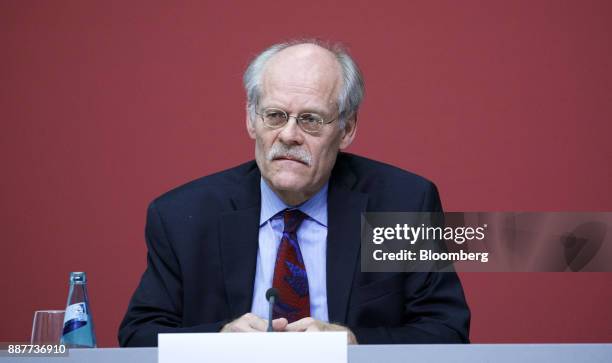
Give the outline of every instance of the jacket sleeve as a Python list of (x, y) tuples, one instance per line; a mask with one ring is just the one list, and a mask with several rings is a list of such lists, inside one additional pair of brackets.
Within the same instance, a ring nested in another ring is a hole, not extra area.
[(417, 292), (406, 298), (404, 315), (408, 318), (402, 326), (369, 328), (371, 327), (348, 326), (355, 335), (359, 344), (396, 344), (469, 343), (469, 329), (470, 313), (465, 300), (459, 279), (454, 272), (431, 272), (427, 273), (410, 273), (406, 280), (406, 284), (412, 285), (407, 290)]
[(187, 327), (182, 326), (182, 315), (183, 297), (181, 273), (177, 258), (167, 238), (162, 219), (153, 201), (148, 209), (145, 233), (147, 248), (147, 267), (136, 290), (135, 291), (129, 304), (127, 312), (120, 326), (118, 336), (119, 343), (121, 347), (148, 346), (157, 346), (157, 334), (162, 333), (201, 332), (218, 332), (229, 321), (222, 321)]
[[(355, 326), (351, 328), (360, 344), (389, 344), (393, 343), (406, 344), (455, 343), (469, 343), (470, 311), (466, 302), (460, 280), (455, 272), (452, 270), (448, 272), (418, 272), (406, 273), (404, 295), (404, 321), (400, 326), (368, 328)], [(429, 183), (429, 186), (425, 192), (421, 210), (427, 212), (442, 212), (442, 206), (437, 189), (433, 183)]]

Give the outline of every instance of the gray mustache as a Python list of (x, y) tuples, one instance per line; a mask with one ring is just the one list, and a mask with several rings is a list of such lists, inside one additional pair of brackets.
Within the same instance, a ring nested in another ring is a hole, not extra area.
[(298, 147), (290, 147), (281, 143), (275, 143), (269, 151), (267, 158), (270, 161), (279, 158), (286, 157), (290, 158), (295, 159), (309, 166), (310, 166), (312, 159), (310, 154), (305, 150)]

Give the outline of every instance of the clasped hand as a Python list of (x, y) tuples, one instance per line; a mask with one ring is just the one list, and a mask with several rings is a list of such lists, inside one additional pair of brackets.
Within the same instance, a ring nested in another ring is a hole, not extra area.
[[(283, 318), (273, 319), (272, 324), (273, 330), (279, 332), (311, 332), (334, 331), (347, 331), (348, 344), (357, 344), (356, 338), (352, 331), (346, 327), (337, 324), (327, 323), (314, 319), (310, 317), (306, 317), (289, 324), (287, 319)], [(222, 328), (221, 332), (266, 332), (268, 325), (268, 321), (257, 316), (251, 313), (248, 313), (235, 320), (227, 324)]]

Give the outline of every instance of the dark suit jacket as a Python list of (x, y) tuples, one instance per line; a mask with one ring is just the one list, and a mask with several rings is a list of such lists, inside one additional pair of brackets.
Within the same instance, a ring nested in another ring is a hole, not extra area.
[[(120, 346), (157, 346), (157, 333), (178, 332), (217, 332), (227, 323), (250, 311), (256, 265), (260, 209), (260, 173), (255, 162), (251, 161), (237, 167), (196, 180), (171, 191), (153, 201), (148, 210), (146, 233), (148, 266), (132, 298), (118, 334)], [(351, 328), (360, 344), (409, 343), (460, 343), (468, 341), (470, 315), (459, 280), (455, 273), (363, 273), (360, 269), (360, 216), (363, 211), (441, 211), (441, 206), (436, 187), (425, 179), (394, 167), (350, 154), (340, 153), (330, 179), (328, 193), (327, 292), (329, 320)]]

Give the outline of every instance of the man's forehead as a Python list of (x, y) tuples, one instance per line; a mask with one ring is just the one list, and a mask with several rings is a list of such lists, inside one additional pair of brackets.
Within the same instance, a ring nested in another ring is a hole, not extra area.
[(263, 75), (264, 83), (303, 85), (306, 87), (311, 87), (316, 86), (326, 88), (330, 87), (334, 88), (340, 79), (340, 66), (333, 53), (326, 49), (313, 44), (301, 44), (286, 48), (275, 55), (270, 59), (266, 65)]

